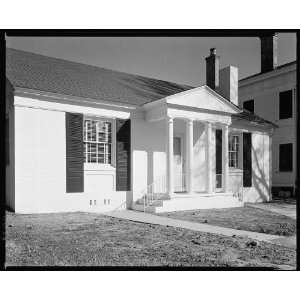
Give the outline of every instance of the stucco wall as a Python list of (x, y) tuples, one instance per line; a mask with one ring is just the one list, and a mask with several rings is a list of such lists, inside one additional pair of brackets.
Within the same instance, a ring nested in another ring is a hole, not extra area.
[(244, 188), (244, 202), (257, 202), (270, 201), (270, 170), (271, 166), (270, 161), (270, 138), (268, 134), (256, 132), (252, 134), (252, 187)]
[(131, 122), (132, 134), (132, 138), (131, 142), (132, 148), (132, 182), (133, 198), (134, 200), (138, 199), (149, 184), (159, 181), (166, 173), (166, 124), (164, 121), (146, 122), (142, 116), (138, 117), (133, 117)]
[[(112, 174), (107, 174), (107, 171), (93, 171), (85, 172), (85, 186), (84, 193), (66, 193), (66, 148), (65, 125), (65, 112), (59, 111), (21, 107), (16, 106), (15, 109), (15, 159), (16, 163), (15, 174), (15, 211), (20, 213), (78, 211), (98, 211), (111, 210), (118, 207), (125, 208), (126, 200), (129, 193), (123, 192), (116, 192), (107, 189), (108, 183), (111, 179)], [(97, 183), (95, 186), (95, 179)]]
[[(264, 118), (275, 123), (280, 127), (275, 129), (273, 137), (272, 149), (273, 155), (273, 167), (272, 182), (273, 186), (295, 186), (296, 171), (295, 167), (292, 172), (279, 172), (279, 144), (286, 143), (293, 143), (293, 165), (296, 166), (297, 150), (296, 152), (296, 95), (295, 91), (296, 87), (296, 75), (295, 66), (288, 66), (284, 73), (282, 69), (274, 72), (281, 72), (278, 76), (264, 75), (260, 75), (260, 80), (249, 79), (241, 82), (239, 87), (240, 105), (242, 106), (244, 101), (254, 99), (255, 105), (255, 113)], [(282, 91), (289, 90), (293, 88), (293, 118), (281, 120), (279, 120), (279, 93)]]

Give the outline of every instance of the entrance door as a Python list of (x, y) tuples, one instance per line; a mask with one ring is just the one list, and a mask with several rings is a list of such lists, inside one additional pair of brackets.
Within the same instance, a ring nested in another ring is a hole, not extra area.
[(182, 138), (180, 137), (174, 137), (173, 142), (173, 148), (174, 156), (173, 160), (174, 160), (173, 164), (174, 176), (174, 192), (181, 192), (185, 191), (185, 177), (183, 173), (183, 147)]

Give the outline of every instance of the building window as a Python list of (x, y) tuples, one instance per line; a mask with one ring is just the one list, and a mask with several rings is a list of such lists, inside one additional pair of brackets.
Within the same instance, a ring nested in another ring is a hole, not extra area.
[(254, 100), (252, 99), (253, 100), (248, 100), (243, 102), (243, 108), (247, 110), (252, 113), (254, 113)]
[(293, 169), (293, 145), (292, 143), (288, 143), (286, 144), (280, 144), (279, 147), (279, 171), (282, 172), (291, 172)]
[(111, 121), (95, 119), (84, 119), (84, 154), (86, 163), (111, 164), (112, 158), (112, 123)]
[(237, 135), (233, 135), (229, 136), (229, 167), (234, 168), (238, 168), (239, 164), (239, 136)]
[(293, 104), (292, 90), (288, 90), (279, 93), (279, 119), (285, 119), (292, 118), (292, 108)]

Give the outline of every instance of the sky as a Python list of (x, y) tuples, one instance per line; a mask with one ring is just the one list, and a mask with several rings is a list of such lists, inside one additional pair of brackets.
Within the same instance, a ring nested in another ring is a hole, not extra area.
[[(220, 69), (229, 65), (238, 66), (240, 79), (256, 73), (260, 72), (260, 39), (255, 37), (6, 37), (6, 43), (7, 47), (83, 63), (143, 76), (194, 86), (199, 86), (205, 83), (205, 59), (209, 54), (209, 49), (215, 47), (220, 58)], [(278, 66), (296, 59), (296, 33), (278, 33)]]

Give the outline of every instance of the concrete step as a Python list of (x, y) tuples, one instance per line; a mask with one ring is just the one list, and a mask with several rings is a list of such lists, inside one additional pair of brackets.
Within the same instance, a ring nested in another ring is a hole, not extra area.
[[(151, 202), (151, 206), (162, 206), (164, 201), (167, 201), (163, 199), (159, 199), (161, 200), (154, 200)], [(143, 199), (139, 199), (134, 203), (144, 205), (144, 201)]]
[(150, 206), (144, 207), (144, 205), (135, 203), (132, 205), (132, 209), (138, 211), (150, 213), (156, 213), (157, 211), (157, 207), (153, 206)]
[[(186, 195), (182, 194), (176, 195), (176, 194), (171, 198), (173, 199), (156, 200), (149, 206), (145, 208), (145, 212), (164, 212), (186, 210), (202, 209), (221, 208), (240, 207), (245, 205), (238, 198), (233, 196), (232, 193), (218, 193), (216, 194), (194, 194)], [(144, 211), (144, 202), (136, 202), (133, 208), (135, 210)]]

